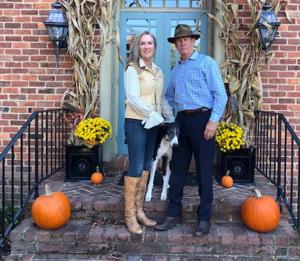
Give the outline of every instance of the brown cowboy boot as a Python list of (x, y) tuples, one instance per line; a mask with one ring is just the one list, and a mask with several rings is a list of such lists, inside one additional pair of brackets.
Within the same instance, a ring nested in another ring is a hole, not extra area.
[(133, 234), (136, 234), (141, 235), (143, 232), (138, 222), (137, 223), (136, 212), (135, 196), (137, 188), (137, 185), (140, 179), (141, 178), (132, 177), (128, 176), (124, 176), (124, 181), (125, 211), (125, 222), (129, 232)]
[(149, 174), (149, 171), (143, 171), (142, 175), (138, 183), (137, 187), (136, 196), (136, 200), (137, 220), (142, 224), (146, 226), (154, 226), (158, 223), (148, 218), (145, 214), (143, 209), (147, 183)]

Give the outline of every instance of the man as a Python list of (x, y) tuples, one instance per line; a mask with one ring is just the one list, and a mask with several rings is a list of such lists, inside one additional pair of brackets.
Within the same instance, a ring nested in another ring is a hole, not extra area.
[(194, 236), (203, 236), (209, 233), (213, 195), (212, 177), (213, 167), (213, 161), (215, 149), (215, 141), (214, 137), (218, 123), (223, 113), (227, 101), (227, 97), (219, 67), (216, 61), (208, 56), (195, 52), (193, 47), (195, 42), (200, 36), (199, 34), (194, 34), (188, 25), (180, 24), (176, 27), (174, 37), (167, 38), (170, 43), (174, 43), (180, 55), (180, 59), (172, 71), (169, 85), (166, 93), (166, 97), (170, 104), (176, 107), (177, 114), (176, 119), (180, 127), (179, 146), (173, 149), (173, 156), (171, 164), (171, 170), (172, 174), (170, 179), (169, 198), (169, 202), (166, 216), (163, 222), (155, 227), (158, 231), (167, 230), (181, 223), (183, 190), (191, 159), (193, 154), (195, 159), (199, 194), (201, 200), (197, 212), (198, 221), (196, 227)]

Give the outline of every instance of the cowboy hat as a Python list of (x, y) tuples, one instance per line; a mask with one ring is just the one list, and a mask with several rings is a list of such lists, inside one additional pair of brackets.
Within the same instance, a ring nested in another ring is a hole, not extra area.
[(189, 25), (183, 24), (178, 24), (175, 29), (174, 37), (170, 37), (166, 40), (171, 43), (174, 43), (176, 38), (183, 37), (191, 36), (192, 37), (196, 39), (196, 40), (200, 38), (201, 35), (198, 33), (193, 33), (191, 27)]

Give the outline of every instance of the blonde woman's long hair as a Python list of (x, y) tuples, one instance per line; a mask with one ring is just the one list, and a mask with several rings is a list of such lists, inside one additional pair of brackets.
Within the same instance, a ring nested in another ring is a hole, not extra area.
[(157, 48), (157, 43), (156, 39), (154, 35), (148, 31), (143, 31), (135, 37), (135, 39), (132, 44), (130, 49), (128, 62), (127, 67), (129, 63), (134, 63), (139, 64), (140, 52), (140, 41), (142, 36), (145, 35), (149, 35), (152, 37), (154, 44), (155, 49), (154, 54), (155, 56), (156, 46)]

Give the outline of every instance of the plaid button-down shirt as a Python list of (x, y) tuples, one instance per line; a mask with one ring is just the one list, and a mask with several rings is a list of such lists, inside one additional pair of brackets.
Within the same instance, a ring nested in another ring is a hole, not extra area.
[(166, 92), (166, 97), (170, 104), (179, 112), (183, 110), (190, 110), (205, 107), (212, 109), (210, 120), (215, 122), (219, 121), (222, 116), (227, 100), (227, 95), (225, 90), (223, 81), (218, 64), (214, 59), (206, 55), (194, 52), (192, 56), (187, 61), (179, 61), (172, 71), (169, 85)]

